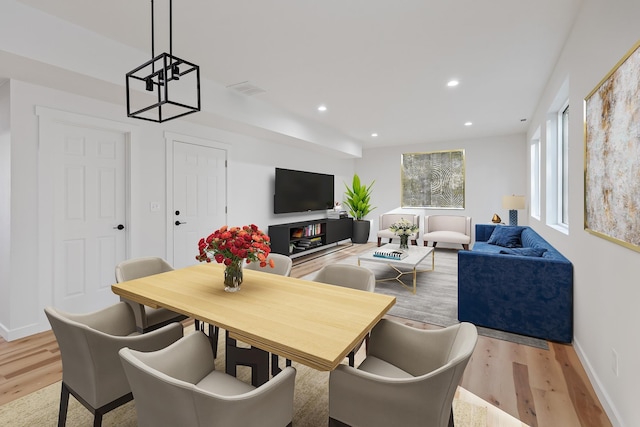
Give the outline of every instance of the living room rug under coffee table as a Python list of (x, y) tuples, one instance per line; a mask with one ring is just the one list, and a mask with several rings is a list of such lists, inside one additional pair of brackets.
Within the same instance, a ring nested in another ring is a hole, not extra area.
[[(362, 262), (361, 265), (373, 271), (377, 280), (383, 280), (376, 283), (376, 292), (396, 297), (396, 303), (388, 313), (390, 315), (443, 327), (458, 323), (457, 314), (457, 249), (435, 248), (435, 270), (417, 273), (416, 295), (394, 280), (384, 280), (393, 278), (398, 275), (395, 270), (383, 263)], [(482, 327), (478, 327), (479, 334), (486, 336), (548, 350), (548, 344), (545, 340)], [(358, 265), (358, 256), (354, 254), (338, 263)], [(429, 270), (431, 266), (431, 256), (427, 256), (418, 270)], [(402, 279), (407, 287), (412, 287), (412, 274), (407, 274)], [(312, 281), (316, 273), (311, 273), (303, 278)]]

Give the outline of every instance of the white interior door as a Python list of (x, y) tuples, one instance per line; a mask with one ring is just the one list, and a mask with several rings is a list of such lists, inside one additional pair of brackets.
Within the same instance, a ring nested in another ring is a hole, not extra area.
[(198, 242), (200, 238), (205, 237), (226, 223), (226, 150), (203, 145), (173, 140), (173, 207), (172, 211), (173, 245), (173, 268), (179, 268), (198, 263), (195, 258), (198, 253)]
[(73, 312), (88, 312), (115, 303), (118, 299), (109, 288), (114, 282), (114, 266), (126, 258), (126, 177), (125, 160), (126, 134), (119, 131), (103, 130), (68, 124), (58, 123), (54, 128), (56, 143), (54, 175), (54, 192), (53, 279), (54, 283), (53, 302), (56, 307)]

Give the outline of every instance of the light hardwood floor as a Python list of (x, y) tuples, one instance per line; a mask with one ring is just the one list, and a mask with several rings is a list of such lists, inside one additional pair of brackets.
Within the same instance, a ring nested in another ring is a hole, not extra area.
[[(462, 387), (479, 397), (532, 427), (560, 426), (565, 427), (607, 427), (611, 425), (572, 346), (549, 342), (549, 350), (544, 350), (481, 336), (462, 380)], [(45, 332), (8, 343), (0, 338), (0, 405), (28, 394), (61, 379), (62, 368), (55, 338), (51, 332)], [(317, 270), (326, 264), (336, 262), (370, 248), (376, 244), (370, 244), (341, 247), (322, 254), (312, 255), (295, 260), (291, 276), (302, 277)], [(396, 320), (419, 327), (436, 328), (431, 326), (396, 318)]]

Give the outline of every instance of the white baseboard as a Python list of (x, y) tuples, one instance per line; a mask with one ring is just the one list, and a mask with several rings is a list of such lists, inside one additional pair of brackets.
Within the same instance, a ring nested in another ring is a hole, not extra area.
[(609, 395), (604, 388), (588, 359), (585, 355), (578, 341), (574, 336), (573, 345), (577, 355), (581, 362), (592, 385), (596, 394), (598, 397), (609, 419), (614, 427), (625, 427), (623, 423), (621, 422), (619, 414), (612, 402)]
[(42, 332), (46, 331), (51, 329), (48, 323), (44, 324), (36, 323), (13, 329), (9, 329), (4, 325), (0, 323), (0, 335), (4, 340), (8, 342), (33, 335)]

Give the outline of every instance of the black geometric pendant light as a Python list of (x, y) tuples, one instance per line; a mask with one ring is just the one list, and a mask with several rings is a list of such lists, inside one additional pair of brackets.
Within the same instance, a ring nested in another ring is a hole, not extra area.
[(154, 28), (154, 1), (151, 0), (151, 60), (134, 69), (126, 74), (127, 107), (127, 116), (159, 123), (199, 111), (201, 107), (200, 94), (200, 79), (199, 66), (174, 56), (172, 50), (172, 0), (169, 0), (169, 53), (162, 53), (155, 57)]

